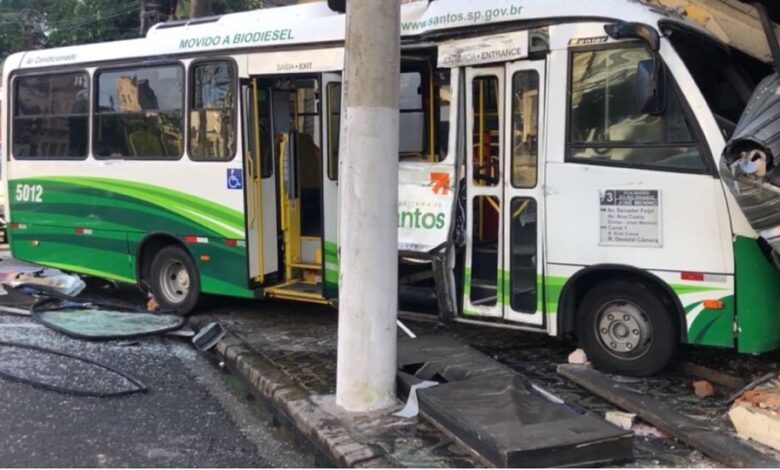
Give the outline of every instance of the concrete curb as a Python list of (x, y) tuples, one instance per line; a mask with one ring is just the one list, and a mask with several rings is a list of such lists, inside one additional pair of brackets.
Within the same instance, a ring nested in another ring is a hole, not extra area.
[(323, 410), (321, 406), (313, 400), (311, 394), (256, 352), (238, 337), (229, 332), (219, 343), (214, 350), (217, 355), (233, 373), (243, 380), (256, 397), (264, 400), (301, 436), (307, 440), (324, 456), (337, 466), (366, 468), (375, 467), (400, 467), (399, 463), (378, 446), (371, 446), (357, 441), (339, 419)]

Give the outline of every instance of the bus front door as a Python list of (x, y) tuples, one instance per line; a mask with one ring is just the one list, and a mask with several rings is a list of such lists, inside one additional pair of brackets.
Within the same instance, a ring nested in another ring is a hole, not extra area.
[(463, 315), (470, 319), (489, 318), (521, 323), (533, 328), (544, 328), (543, 286), (543, 196), (541, 166), (537, 164), (544, 147), (542, 120), (540, 114), (543, 108), (544, 61), (523, 61), (504, 66), (467, 69), (467, 137), (466, 174), (468, 187), (467, 214), (467, 241), (465, 265)]

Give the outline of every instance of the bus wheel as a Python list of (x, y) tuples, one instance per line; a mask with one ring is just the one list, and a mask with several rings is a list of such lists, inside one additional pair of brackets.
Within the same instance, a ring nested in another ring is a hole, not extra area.
[(650, 376), (660, 371), (669, 363), (676, 353), (678, 345), (678, 335), (672, 315), (657, 292), (638, 282), (624, 281), (609, 281), (596, 286), (586, 293), (578, 309), (577, 327), (578, 339), (588, 357), (596, 367), (610, 372), (634, 376)]
[(150, 281), (151, 290), (163, 311), (173, 311), (186, 314), (194, 310), (200, 295), (200, 283), (197, 268), (188, 253), (183, 249), (177, 246), (167, 246), (159, 251), (152, 261)]

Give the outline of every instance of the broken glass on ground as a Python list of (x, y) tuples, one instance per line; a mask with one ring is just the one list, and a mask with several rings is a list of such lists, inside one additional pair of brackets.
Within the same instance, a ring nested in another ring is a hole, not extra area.
[(81, 339), (96, 340), (127, 339), (160, 334), (180, 329), (185, 324), (185, 318), (176, 315), (153, 313), (115, 311), (95, 308), (58, 308), (53, 310), (36, 311), (34, 317), (41, 323), (55, 330), (72, 337)]
[(136, 379), (107, 365), (85, 358), (66, 353), (32, 345), (8, 342), (0, 342), (0, 378), (6, 379), (57, 392), (82, 396), (105, 397), (118, 396), (147, 391), (147, 387)]

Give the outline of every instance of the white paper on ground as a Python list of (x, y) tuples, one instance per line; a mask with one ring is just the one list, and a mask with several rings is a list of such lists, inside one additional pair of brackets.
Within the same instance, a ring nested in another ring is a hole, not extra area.
[(404, 323), (399, 320), (397, 320), (397, 325), (408, 337), (412, 339), (416, 339), (417, 337)]
[(412, 385), (406, 405), (401, 411), (393, 414), (395, 416), (408, 419), (417, 416), (419, 413), (419, 403), (417, 395), (417, 390), (427, 389), (439, 385), (439, 383), (434, 381), (425, 381)]

